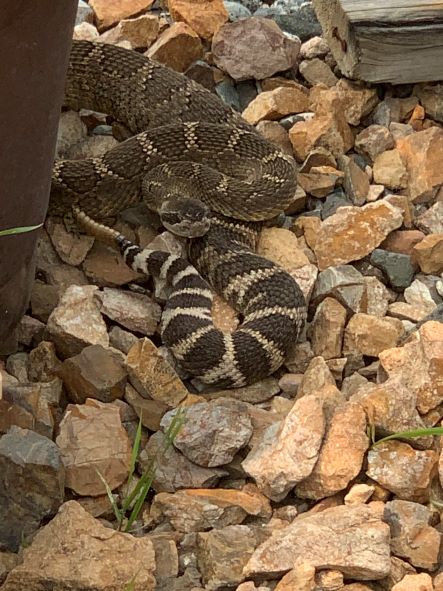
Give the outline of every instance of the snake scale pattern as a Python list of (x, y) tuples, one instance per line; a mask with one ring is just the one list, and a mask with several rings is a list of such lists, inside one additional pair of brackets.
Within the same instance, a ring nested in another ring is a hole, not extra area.
[[(240, 387), (273, 373), (283, 362), (304, 326), (306, 309), (304, 297), (296, 281), (280, 267), (254, 253), (262, 221), (281, 213), (294, 199), (296, 173), (293, 161), (264, 139), (236, 113), (221, 102), (218, 97), (187, 78), (135, 52), (114, 46), (74, 40), (67, 79), (66, 106), (75, 109), (85, 108), (108, 113), (126, 125), (134, 135), (98, 158), (75, 161), (59, 161), (54, 164), (49, 213), (67, 218), (73, 217), (96, 236), (113, 240), (119, 247), (128, 265), (137, 270), (165, 279), (172, 288), (161, 321), (161, 337), (183, 368), (206, 383), (226, 387)], [(210, 229), (205, 235), (189, 240), (189, 261), (161, 251), (144, 251), (101, 223), (143, 199), (150, 208), (158, 209), (163, 199), (184, 194), (204, 203), (210, 211)], [(207, 282), (242, 314), (242, 324), (234, 333), (223, 332), (214, 327), (211, 316), (212, 292)]]

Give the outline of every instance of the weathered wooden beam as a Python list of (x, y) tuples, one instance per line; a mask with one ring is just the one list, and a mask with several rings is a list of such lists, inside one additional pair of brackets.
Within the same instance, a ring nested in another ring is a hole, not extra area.
[(319, 21), (332, 52), (343, 74), (348, 77), (373, 82), (390, 82), (396, 84), (438, 80), (443, 80), (443, 2), (432, 0), (312, 0)]

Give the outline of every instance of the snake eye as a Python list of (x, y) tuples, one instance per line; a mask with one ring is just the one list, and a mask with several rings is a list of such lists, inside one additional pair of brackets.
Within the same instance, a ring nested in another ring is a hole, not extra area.
[(183, 221), (180, 215), (174, 212), (163, 212), (161, 216), (162, 221), (164, 224), (166, 223), (172, 226), (179, 224)]

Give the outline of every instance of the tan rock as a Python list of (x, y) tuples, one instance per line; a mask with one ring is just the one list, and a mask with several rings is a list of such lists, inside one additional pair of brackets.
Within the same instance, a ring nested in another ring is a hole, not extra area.
[(345, 173), (329, 166), (310, 167), (310, 172), (303, 173), (299, 172), (297, 178), (299, 185), (309, 194), (315, 197), (324, 197), (333, 191), (337, 183), (343, 179)]
[(122, 484), (128, 475), (131, 447), (127, 434), (121, 423), (120, 413), (117, 407), (89, 399), (82, 405), (68, 405), (67, 410), (60, 424), (59, 433), (56, 442), (59, 448), (66, 473), (66, 486), (81, 495), (89, 495), (96, 496), (104, 494), (106, 491), (97, 471), (101, 474), (112, 490)]
[(366, 201), (370, 184), (368, 175), (356, 164), (352, 158), (343, 155), (338, 158), (338, 163), (340, 168), (344, 174), (343, 186), (346, 194), (354, 205), (363, 205)]
[(434, 588), (430, 574), (424, 573), (417, 574), (406, 575), (401, 581), (397, 583), (392, 587), (391, 591), (434, 591)]
[(160, 428), (160, 423), (163, 416), (169, 410), (169, 406), (160, 401), (149, 399), (143, 397), (129, 384), (127, 384), (125, 390), (125, 399), (135, 411), (138, 417), (141, 418), (143, 426), (152, 431), (158, 431)]
[(368, 88), (341, 77), (334, 87), (329, 88), (324, 85), (319, 84), (312, 88), (310, 92), (311, 108), (318, 114), (324, 114), (332, 109), (330, 108), (339, 109), (344, 113), (346, 120), (349, 124), (354, 126), (359, 125), (361, 119), (370, 113), (379, 101), (375, 88)]
[(60, 589), (77, 589), (101, 591), (120, 591), (133, 580), (133, 591), (153, 591), (156, 585), (155, 576), (155, 555), (152, 543), (148, 537), (137, 537), (110, 529), (101, 524), (82, 508), (80, 504), (74, 501), (69, 501), (62, 506), (54, 519), (36, 534), (30, 547), (23, 549), (23, 563), (11, 571), (3, 587), (4, 591), (37, 591), (45, 588)]
[(100, 309), (101, 313), (120, 325), (129, 330), (146, 335), (152, 335), (157, 331), (161, 316), (161, 307), (146, 295), (112, 288), (104, 288), (103, 291), (97, 292), (94, 295), (101, 304)]
[(125, 19), (120, 21), (117, 26), (107, 31), (101, 35), (99, 41), (116, 45), (123, 41), (128, 41), (132, 49), (137, 49), (148, 48), (156, 39), (160, 29), (159, 16), (146, 14), (134, 19)]
[(120, 254), (114, 248), (95, 242), (88, 254), (83, 264), (83, 268), (88, 278), (98, 285), (103, 286), (116, 286), (123, 285), (143, 277), (142, 273), (137, 273), (127, 266)]
[(274, 144), (285, 153), (291, 156), (293, 155), (291, 142), (290, 142), (288, 133), (284, 127), (275, 121), (262, 120), (257, 124), (256, 129), (269, 141)]
[(75, 266), (81, 264), (94, 243), (94, 238), (83, 234), (76, 235), (67, 231), (63, 222), (59, 222), (49, 218), (46, 222), (45, 226), (55, 249), (62, 260), (67, 264)]
[(397, 149), (393, 149), (382, 152), (376, 157), (373, 166), (373, 176), (375, 183), (381, 184), (393, 190), (403, 189), (408, 187), (408, 172), (402, 157), (401, 152)]
[(355, 354), (359, 354), (376, 357), (383, 351), (396, 346), (400, 337), (405, 332), (401, 321), (395, 318), (380, 318), (368, 314), (360, 313), (356, 313), (350, 320), (345, 330), (343, 348), (343, 355)]
[(375, 490), (375, 486), (362, 483), (360, 484), (356, 484), (351, 487), (349, 491), (344, 498), (344, 503), (347, 505), (353, 505), (366, 503), (370, 499), (373, 494)]
[(312, 59), (302, 61), (299, 65), (299, 72), (310, 85), (323, 84), (328, 87), (333, 87), (339, 81), (326, 62), (316, 57)]
[(391, 231), (401, 226), (403, 219), (402, 212), (384, 199), (361, 207), (340, 207), (336, 213), (326, 219), (319, 228), (318, 239), (315, 244), (314, 249), (320, 270), (337, 265), (360, 259), (373, 251), (386, 237)]
[(325, 426), (321, 399), (314, 396), (304, 396), (295, 402), (291, 410), (281, 424), (277, 423), (268, 428), (264, 435), (262, 442), (254, 448), (242, 463), (243, 468), (249, 475), (253, 477), (258, 487), (265, 495), (274, 500), (282, 500), (294, 486), (310, 474), (317, 459), (317, 455), (323, 436)]
[(397, 318), (401, 320), (407, 320), (411, 322), (416, 323), (426, 317), (429, 312), (425, 307), (421, 307), (412, 305), (405, 302), (398, 301), (393, 303), (389, 305), (388, 311), (390, 316)]
[(173, 24), (160, 35), (147, 51), (145, 55), (179, 72), (184, 72), (193, 62), (201, 57), (203, 53), (203, 47), (200, 39), (198, 35), (191, 27), (181, 21)]
[(318, 307), (311, 325), (311, 342), (313, 350), (316, 356), (321, 356), (325, 359), (331, 359), (340, 357), (345, 324), (347, 315), (346, 310), (335, 298), (326, 297)]
[(303, 374), (302, 380), (299, 386), (299, 390), (298, 392), (299, 396), (316, 395), (316, 393), (326, 386), (330, 386), (335, 387), (335, 381), (325, 361), (322, 357), (314, 357), (310, 361), (308, 366)]
[(443, 182), (443, 169), (441, 165), (443, 154), (443, 130), (437, 127), (433, 127), (426, 130), (411, 134), (397, 141), (397, 149), (400, 153), (406, 165), (409, 177), (408, 192), (410, 199), (414, 202), (429, 201), (434, 195)]
[(330, 151), (335, 157), (345, 153), (353, 147), (353, 136), (350, 128), (342, 112), (338, 109), (321, 115), (316, 115), (311, 119), (295, 123), (289, 131), (289, 136), (292, 144), (295, 157), (299, 162), (303, 162), (311, 150), (318, 147), (323, 147)]
[(271, 577), (294, 568), (299, 564), (308, 563), (320, 570), (327, 568), (339, 569), (346, 577), (361, 579), (378, 579), (387, 576), (390, 570), (389, 527), (382, 521), (379, 509), (363, 505), (358, 505), (353, 507), (341, 506), (326, 509), (317, 514), (299, 516), (288, 526), (273, 535), (258, 547), (252, 555), (244, 570), (245, 576), (260, 576)]
[(145, 11), (150, 8), (154, 1), (155, 0), (125, 0), (125, 2), (121, 2), (121, 0), (90, 0), (89, 4), (94, 11), (97, 24), (99, 31), (102, 31), (114, 25), (123, 19), (133, 16)]
[(188, 395), (188, 391), (173, 368), (169, 363), (159, 352), (157, 348), (149, 339), (145, 338), (140, 340), (132, 346), (127, 355), (127, 366), (130, 380), (137, 390), (143, 397), (161, 401), (166, 404), (172, 407), (176, 406)]
[(96, 41), (99, 36), (98, 30), (95, 26), (88, 22), (82, 22), (74, 27), (73, 38), (75, 40), (79, 40)]
[(284, 35), (276, 23), (269, 19), (257, 16), (228, 23), (221, 27), (214, 36), (212, 43), (212, 52), (215, 64), (223, 71), (230, 75), (235, 81), (252, 79), (261, 80), (269, 77), (278, 72), (286, 71), (295, 65), (300, 47), (300, 41), (296, 38), (290, 38)]
[(413, 247), (425, 237), (424, 233), (418, 230), (396, 230), (390, 233), (388, 237), (381, 243), (381, 248), (388, 251), (403, 254), (412, 255), (413, 251)]
[(362, 467), (364, 455), (368, 448), (369, 442), (366, 432), (366, 417), (362, 408), (357, 404), (348, 402), (336, 410), (333, 416), (319, 455), (318, 460), (311, 474), (296, 487), (297, 495), (303, 498), (320, 499), (334, 494), (345, 489), (348, 485), (359, 473)]
[(284, 575), (275, 588), (275, 591), (314, 591), (315, 587), (315, 567), (308, 563), (302, 563)]
[(355, 150), (360, 153), (368, 157), (372, 162), (381, 153), (394, 148), (394, 139), (388, 128), (380, 125), (370, 125), (358, 134), (355, 139)]
[(266, 258), (281, 266), (290, 273), (296, 269), (309, 264), (309, 260), (299, 246), (297, 238), (294, 233), (289, 230), (282, 228), (273, 227), (271, 228), (264, 228), (261, 233), (257, 247), (257, 253)]
[(260, 93), (253, 101), (252, 100), (242, 114), (243, 118), (251, 124), (254, 125), (262, 120), (277, 120), (289, 114), (300, 113), (307, 110), (309, 101), (307, 92), (295, 87), (278, 87), (272, 90)]
[(174, 20), (183, 22), (190, 26), (199, 36), (205, 39), (211, 39), (224, 23), (228, 22), (228, 13), (224, 5), (223, 0), (167, 0), (168, 7), (171, 15)]
[(413, 257), (424, 273), (435, 274), (443, 271), (443, 234), (431, 234), (427, 236), (413, 247)]
[(396, 498), (419, 502), (427, 502), (429, 498), (429, 489), (437, 468), (438, 456), (436, 452), (432, 450), (419, 451), (412, 448), (409, 444), (394, 440), (382, 443), (369, 450), (367, 458), (368, 464), (367, 475), (397, 496)]
[(61, 297), (58, 305), (50, 315), (47, 325), (47, 332), (51, 340), (55, 345), (57, 352), (62, 358), (71, 356), (81, 352), (85, 346), (97, 344), (106, 347), (110, 343), (105, 323), (100, 313), (98, 305), (93, 297), (97, 290), (97, 286), (83, 286), (71, 285)]

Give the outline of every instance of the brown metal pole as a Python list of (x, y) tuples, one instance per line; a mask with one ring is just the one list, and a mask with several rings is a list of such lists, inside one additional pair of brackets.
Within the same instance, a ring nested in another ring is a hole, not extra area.
[[(35, 225), (43, 221), (46, 213), (50, 187), (51, 172), (55, 150), (58, 120), (63, 99), (65, 78), (77, 5), (77, 0), (2, 0), (0, 14), (0, 230), (14, 227)], [(5, 354), (14, 349), (13, 331), (27, 307), (35, 270), (34, 251), (38, 231), (12, 236), (0, 236), (0, 354)]]

